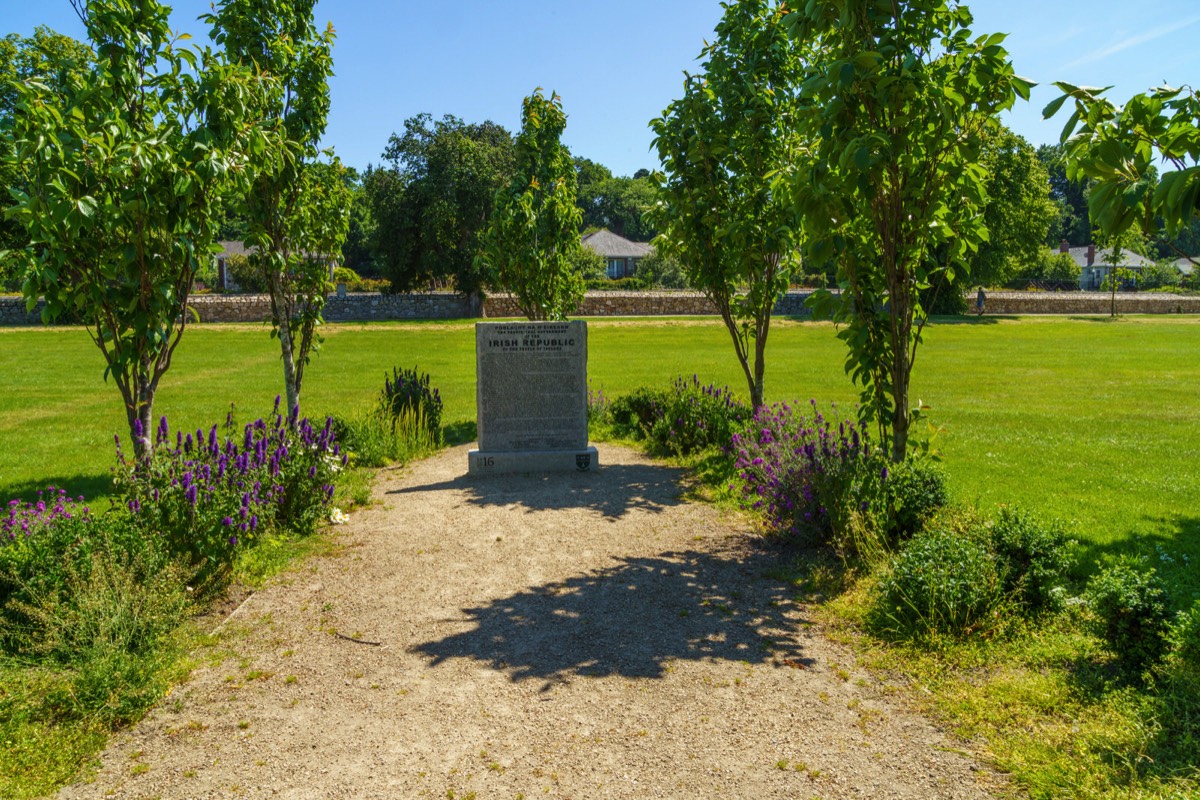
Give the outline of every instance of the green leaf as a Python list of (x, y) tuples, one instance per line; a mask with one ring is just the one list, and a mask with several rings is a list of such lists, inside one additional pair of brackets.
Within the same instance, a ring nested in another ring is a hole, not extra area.
[(1042, 112), (1042, 118), (1047, 119), (1051, 118), (1058, 112), (1065, 101), (1069, 98), (1069, 94), (1063, 94), (1055, 99), (1045, 106)]

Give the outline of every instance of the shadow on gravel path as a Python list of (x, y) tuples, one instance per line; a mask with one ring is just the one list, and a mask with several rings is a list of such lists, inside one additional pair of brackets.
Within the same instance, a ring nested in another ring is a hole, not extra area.
[(462, 612), (475, 626), (470, 630), (418, 645), (412, 650), (430, 657), (434, 665), (453, 658), (472, 658), (507, 673), (513, 681), (535, 678), (553, 682), (571, 675), (591, 677), (618, 675), (627, 677), (662, 678), (671, 660), (725, 660), (752, 664), (783, 661), (793, 667), (811, 667), (798, 641), (787, 634), (805, 621), (785, 616), (787, 593), (784, 584), (760, 580), (772, 561), (768, 552), (707, 552), (690, 550), (651, 557), (620, 558), (615, 566), (524, 590)]

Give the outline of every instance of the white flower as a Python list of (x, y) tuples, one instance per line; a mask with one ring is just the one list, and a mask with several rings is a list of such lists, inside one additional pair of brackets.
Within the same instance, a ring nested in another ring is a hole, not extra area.
[(339, 508), (334, 507), (332, 510), (330, 517), (330, 522), (335, 525), (339, 525), (344, 524), (349, 521), (349, 517)]

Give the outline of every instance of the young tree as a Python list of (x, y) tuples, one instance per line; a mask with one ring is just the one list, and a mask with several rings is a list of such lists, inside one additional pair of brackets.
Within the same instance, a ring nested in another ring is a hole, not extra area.
[(450, 114), (435, 122), (427, 113), (406, 120), (403, 136), (393, 134), (384, 155), (392, 167), (372, 172), (367, 182), (367, 192), (377, 224), (375, 246), (384, 270), (397, 291), (409, 291), (440, 282), (452, 282), (456, 290), (465, 295), (477, 295), (490, 278), (477, 261), (483, 237), (493, 210), (497, 191), (511, 179), (515, 154), (513, 138), (505, 128), (491, 121), (468, 124)]
[(727, 6), (714, 42), (704, 49), (704, 74), (686, 76), (683, 98), (672, 103), (651, 125), (664, 172), (659, 178), (659, 200), (652, 214), (661, 231), (655, 242), (657, 250), (677, 257), (687, 271), (689, 284), (704, 292), (716, 307), (730, 335), (755, 408), (763, 404), (766, 349), (772, 311), (797, 265), (800, 227), (795, 207), (773, 184), (772, 175), (802, 159), (804, 145), (793, 133), (797, 113), (796, 94), (802, 72), (801, 53), (780, 23), (787, 12), (782, 1), (750, 0)]
[(121, 393), (137, 453), (150, 451), (154, 397), (188, 322), (189, 295), (198, 266), (211, 257), (222, 210), (219, 197), (248, 173), (244, 153), (264, 143), (249, 118), (257, 85), (245, 70), (229, 66), (209, 51), (178, 49), (168, 26), (169, 8), (153, 0), (73, 0), (98, 58), (80, 76), (66, 63), (53, 65), (62, 80), (55, 93), (34, 79), (17, 86), (18, 104), (13, 122), (11, 155), (28, 174), (28, 184), (15, 192), (16, 205), (8, 212), (28, 233), (33, 262), (24, 290), (30, 309), (45, 295), (44, 321), (71, 314), (83, 320), (106, 361), (105, 378), (111, 376)]
[[(1074, 112), (1064, 127), (1062, 136), (1069, 175), (1078, 180), (1089, 179), (1094, 182), (1087, 201), (1090, 217), (1106, 238), (1118, 236), (1134, 227), (1151, 236), (1158, 236), (1164, 227), (1168, 240), (1184, 232), (1200, 218), (1200, 93), (1188, 87), (1160, 87), (1148, 93), (1136, 95), (1120, 108), (1103, 96), (1103, 90), (1057, 82), (1056, 86), (1065, 93), (1050, 103), (1043, 112), (1046, 119), (1054, 115), (1069, 98), (1074, 103)], [(1175, 168), (1155, 181), (1158, 158)], [(1190, 257), (1195, 253), (1178, 253)]]
[(847, 370), (862, 388), (861, 418), (877, 426), (881, 441), (891, 441), (891, 459), (901, 462), (907, 455), (910, 421), (910, 378), (927, 315), (918, 294), (940, 272), (951, 283), (988, 235), (981, 216), (986, 203), (987, 170), (980, 161), (982, 139), (998, 112), (1010, 107), (1018, 95), (1027, 98), (1030, 84), (1014, 75), (999, 34), (971, 39), (968, 8), (941, 0), (915, 0), (902, 6), (878, 0), (842, 0), (836, 3), (811, 3), (788, 17), (796, 38), (820, 44), (825, 53), (804, 85), (808, 129), (820, 136), (818, 160), (795, 184), (798, 203), (823, 210), (805, 215), (815, 256), (836, 261), (841, 294), (817, 293), (814, 309), (845, 324), (838, 335), (848, 344)]
[(320, 34), (312, 21), (315, 0), (220, 0), (205, 20), (212, 25), (211, 37), (233, 62), (258, 70), (269, 81), (258, 110), (271, 145), (256, 153), (257, 173), (251, 189), (240, 198), (252, 268), (262, 273), (271, 298), (273, 335), (280, 342), (287, 405), (292, 414), (298, 411), (305, 367), (321, 341), (316, 331), (329, 287), (330, 264), (341, 252), (347, 229), (350, 197), (340, 161), (319, 162), (319, 142), (324, 132), (330, 105), (328, 80), (332, 73), (333, 25)]
[(494, 272), (496, 284), (514, 294), (518, 307), (531, 320), (562, 320), (578, 306), (585, 294), (584, 278), (571, 267), (573, 254), (581, 247), (579, 233), (581, 213), (576, 204), (576, 170), (568, 149), (559, 141), (567, 123), (558, 94), (546, 98), (540, 88), (523, 101), (522, 130), (516, 141), (515, 173), (507, 188), (498, 192), (490, 227), (486, 233), (481, 258), (483, 265)]

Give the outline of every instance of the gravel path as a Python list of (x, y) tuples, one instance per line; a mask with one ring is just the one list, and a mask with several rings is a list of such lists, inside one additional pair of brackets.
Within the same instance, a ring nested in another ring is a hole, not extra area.
[(680, 499), (679, 473), (622, 448), (602, 446), (600, 473), (468, 480), (466, 447), (453, 449), (412, 467), (385, 473), (375, 489), (381, 504), (356, 514), (340, 533), (337, 554), (312, 560), (249, 599), (223, 628), (222, 661), (205, 663), (134, 730), (115, 737), (93, 782), (64, 789), (62, 798), (576, 798), (977, 798), (995, 777), (955, 751), (955, 745), (926, 721), (904, 710), (813, 627), (783, 585), (764, 576), (773, 558), (713, 508)]

